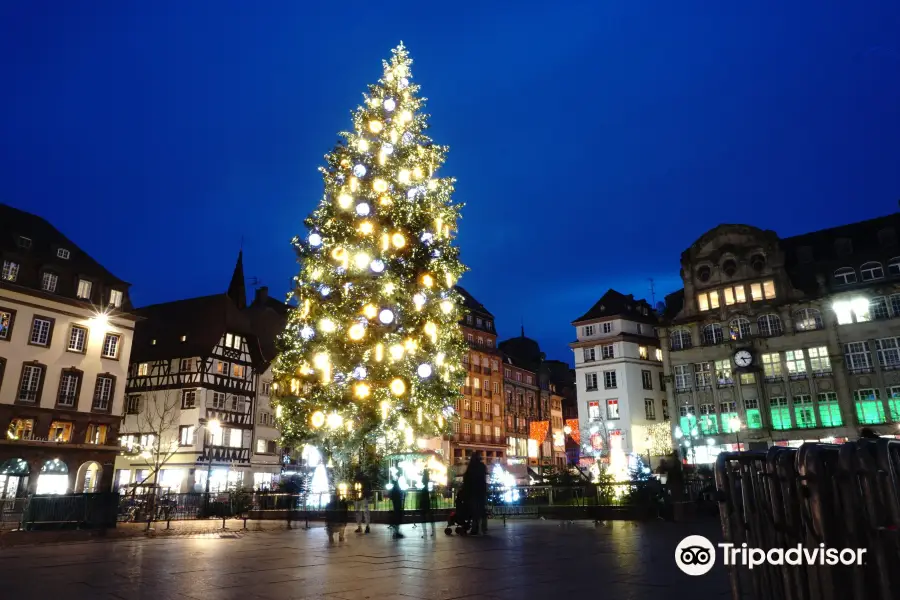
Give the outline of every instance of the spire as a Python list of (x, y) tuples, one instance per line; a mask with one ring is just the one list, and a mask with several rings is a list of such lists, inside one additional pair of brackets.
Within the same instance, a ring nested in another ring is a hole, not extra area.
[(521, 337), (525, 338), (524, 326), (522, 323), (521, 328)]
[(242, 254), (242, 248), (239, 253), (232, 277), (228, 289), (227, 294), (235, 303), (240, 310), (246, 309), (246, 292), (243, 267)]

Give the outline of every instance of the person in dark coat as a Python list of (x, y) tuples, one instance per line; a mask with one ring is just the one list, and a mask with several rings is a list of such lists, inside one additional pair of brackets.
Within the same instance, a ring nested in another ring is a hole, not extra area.
[(487, 499), (487, 469), (482, 460), (480, 451), (475, 451), (472, 456), (463, 477), (463, 485), (466, 495), (466, 502), (471, 513), (473, 523), (472, 534), (478, 534), (480, 523), (482, 532), (487, 533), (486, 503)]
[(877, 439), (880, 437), (875, 431), (870, 428), (866, 427), (861, 429), (860, 434), (860, 439)]
[(362, 525), (363, 519), (365, 522), (365, 528), (364, 533), (368, 534), (370, 531), (370, 511), (369, 507), (372, 495), (372, 486), (368, 476), (361, 469), (357, 471), (354, 481), (354, 492), (355, 516), (357, 527), (355, 533), (363, 533)]
[(329, 503), (326, 509), (326, 528), (329, 540), (329, 543), (334, 543), (334, 534), (337, 533), (340, 541), (344, 541), (346, 525), (348, 521), (348, 505), (345, 499), (340, 497), (338, 494), (333, 494)]
[(391, 480), (391, 488), (389, 494), (392, 504), (392, 513), (391, 524), (394, 529), (393, 537), (396, 539), (405, 537), (400, 531), (400, 526), (402, 522), (404, 506), (403, 505), (403, 495), (397, 479), (392, 477)]

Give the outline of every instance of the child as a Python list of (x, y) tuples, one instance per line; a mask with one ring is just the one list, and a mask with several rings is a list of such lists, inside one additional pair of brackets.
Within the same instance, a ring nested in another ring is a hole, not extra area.
[(334, 544), (334, 536), (337, 532), (340, 543), (344, 541), (345, 529), (348, 520), (348, 507), (347, 502), (336, 494), (333, 494), (329, 503), (326, 508), (326, 527), (330, 544)]

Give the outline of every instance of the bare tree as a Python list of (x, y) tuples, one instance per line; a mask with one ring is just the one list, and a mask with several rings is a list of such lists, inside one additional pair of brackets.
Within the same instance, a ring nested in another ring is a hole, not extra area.
[(145, 465), (147, 473), (143, 480), (133, 482), (132, 496), (136, 493), (136, 488), (150, 481), (158, 484), (158, 475), (163, 466), (172, 458), (179, 448), (180, 442), (178, 435), (181, 408), (179, 395), (173, 390), (159, 390), (142, 396), (140, 410), (135, 419), (133, 428), (126, 421), (127, 435), (134, 435), (134, 442), (126, 447), (123, 454), (139, 465)]

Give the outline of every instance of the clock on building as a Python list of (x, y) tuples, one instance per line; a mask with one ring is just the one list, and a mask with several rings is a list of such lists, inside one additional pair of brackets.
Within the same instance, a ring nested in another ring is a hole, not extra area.
[(739, 367), (747, 367), (751, 365), (753, 361), (753, 357), (750, 351), (743, 349), (734, 353), (733, 359), (735, 364)]

